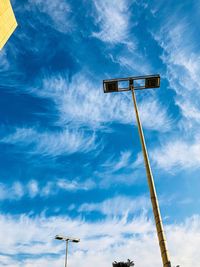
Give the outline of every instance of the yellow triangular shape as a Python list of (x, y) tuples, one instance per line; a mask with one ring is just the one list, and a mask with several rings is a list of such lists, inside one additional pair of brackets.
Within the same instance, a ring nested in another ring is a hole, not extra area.
[(0, 0), (0, 50), (1, 50), (11, 35), (14, 31), (17, 26), (17, 24), (14, 13), (13, 12), (12, 7), (10, 3), (10, 0)]

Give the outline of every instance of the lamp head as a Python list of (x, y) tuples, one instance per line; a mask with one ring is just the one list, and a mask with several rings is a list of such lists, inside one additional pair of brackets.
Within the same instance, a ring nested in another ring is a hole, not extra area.
[(104, 84), (104, 93), (117, 92), (118, 92), (118, 81), (105, 81)]
[(55, 238), (55, 239), (59, 240), (63, 240), (68, 242), (69, 241), (77, 243), (80, 242), (80, 239), (76, 238), (66, 237), (60, 235), (56, 235)]
[(56, 234), (55, 239), (59, 240), (63, 240), (65, 238), (61, 237), (63, 236), (57, 235)]
[(104, 93), (120, 92), (133, 90), (141, 90), (151, 88), (156, 88), (160, 87), (160, 77), (159, 73), (154, 75), (139, 76), (135, 77), (119, 78), (113, 79), (103, 80), (103, 87)]
[(158, 77), (154, 77), (146, 78), (145, 81), (145, 88), (156, 88), (160, 87), (160, 76), (156, 76)]
[(71, 241), (76, 243), (80, 242), (80, 239), (72, 239)]

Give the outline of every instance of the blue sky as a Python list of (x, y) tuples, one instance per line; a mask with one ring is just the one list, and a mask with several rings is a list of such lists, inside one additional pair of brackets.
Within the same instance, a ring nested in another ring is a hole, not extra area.
[(64, 265), (64, 244), (53, 239), (56, 234), (70, 235), (81, 238), (81, 242), (70, 246), (69, 255), (69, 265), (75, 267), (81, 261), (89, 267), (110, 266), (113, 260), (121, 261), (130, 258), (135, 260), (137, 267), (149, 266), (161, 267), (161, 259), (155, 229), (144, 167), (130, 92), (109, 94), (103, 94), (102, 83), (103, 79), (160, 73), (161, 79), (161, 88), (154, 90), (138, 91), (136, 94), (163, 218), (172, 264), (190, 267), (199, 267), (200, 223), (199, 173), (200, 165), (200, 92), (199, 73), (200, 63), (199, 26), (200, 5), (198, 1), (165, 1), (95, 0), (89, 1), (73, 0), (23, 0), (11, 2), (19, 25), (15, 32), (0, 53), (0, 128), (0, 152), (1, 156), (0, 177), (0, 197), (1, 209), (0, 224), (2, 244), (0, 246), (0, 266), (12, 266), (37, 267), (42, 266), (55, 267)]

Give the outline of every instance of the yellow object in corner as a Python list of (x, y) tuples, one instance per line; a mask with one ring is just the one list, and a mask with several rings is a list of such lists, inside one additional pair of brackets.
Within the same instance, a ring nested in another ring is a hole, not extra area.
[(14, 15), (10, 1), (11, 0), (0, 0), (0, 50), (1, 50), (11, 35), (14, 31), (17, 26), (17, 22)]

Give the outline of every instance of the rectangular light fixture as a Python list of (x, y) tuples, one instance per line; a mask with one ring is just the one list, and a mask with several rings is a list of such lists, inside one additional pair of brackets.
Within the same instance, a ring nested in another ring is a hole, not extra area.
[(118, 81), (111, 81), (109, 82), (110, 81), (104, 83), (104, 90), (105, 88), (104, 92), (117, 92), (118, 90)]
[(76, 238), (61, 236), (62, 235), (57, 235), (56, 234), (55, 239), (60, 240), (69, 241), (77, 243), (80, 242), (80, 239)]
[[(118, 92), (127, 91), (132, 90), (130, 89), (134, 88), (134, 90), (139, 90), (151, 88), (156, 88), (160, 87), (160, 75), (158, 74), (154, 75), (140, 76), (135, 77), (121, 78), (114, 79), (104, 80), (103, 81), (103, 85), (104, 93)], [(120, 85), (121, 84), (127, 84), (125, 88), (121, 88)]]
[(150, 78), (146, 78), (145, 81), (145, 88), (156, 88), (160, 87), (160, 77), (152, 77)]

